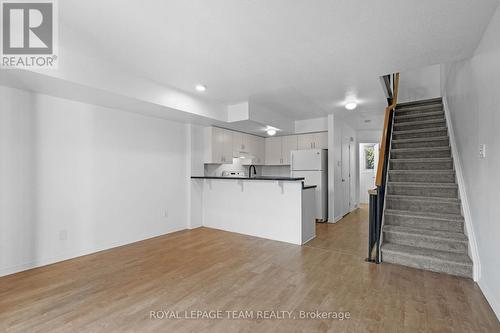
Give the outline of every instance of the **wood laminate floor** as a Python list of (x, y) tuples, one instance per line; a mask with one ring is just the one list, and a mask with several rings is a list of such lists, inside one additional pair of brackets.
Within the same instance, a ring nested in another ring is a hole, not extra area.
[[(320, 332), (500, 332), (499, 323), (477, 285), (470, 280), (388, 264), (375, 265), (364, 262), (366, 251), (367, 212), (365, 207), (352, 213), (335, 225), (318, 224), (317, 229), (318, 237), (303, 247), (205, 228), (179, 232), (48, 266), (0, 278), (0, 332)], [(349, 320), (257, 319), (150, 319), (150, 311), (178, 311), (181, 316), (184, 310), (214, 310), (293, 311), (292, 315), (298, 316), (300, 311), (315, 310), (351, 313)]]

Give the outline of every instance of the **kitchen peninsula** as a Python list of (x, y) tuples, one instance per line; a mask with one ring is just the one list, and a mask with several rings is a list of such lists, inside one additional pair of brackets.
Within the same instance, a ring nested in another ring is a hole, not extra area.
[(257, 176), (252, 178), (199, 176), (190, 178), (201, 195), (201, 210), (202, 226), (295, 244), (304, 244), (315, 237), (315, 186), (304, 186), (303, 178), (279, 177), (267, 177)]

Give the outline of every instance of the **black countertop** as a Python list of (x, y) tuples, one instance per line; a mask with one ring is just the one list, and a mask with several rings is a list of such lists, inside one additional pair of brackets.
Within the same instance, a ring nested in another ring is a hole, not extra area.
[(245, 177), (231, 177), (211, 176), (191, 176), (191, 179), (206, 179), (237, 180), (247, 180), (256, 181), (261, 180), (284, 181), (302, 181), (303, 187), (303, 189), (315, 188), (318, 186), (314, 185), (304, 185), (304, 177), (290, 177), (268, 176), (256, 176), (251, 178)]
[(241, 180), (266, 180), (287, 181), (302, 181), (306, 178), (300, 177), (290, 177), (268, 176), (257, 176), (249, 178), (250, 177), (231, 177), (211, 176), (193, 176), (190, 178), (195, 179), (220, 179)]

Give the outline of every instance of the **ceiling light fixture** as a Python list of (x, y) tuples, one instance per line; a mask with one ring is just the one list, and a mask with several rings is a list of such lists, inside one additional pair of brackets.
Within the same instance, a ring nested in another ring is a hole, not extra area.
[(195, 89), (199, 92), (205, 92), (207, 89), (208, 88), (204, 85), (199, 84), (195, 86)]
[(352, 110), (356, 109), (357, 105), (357, 103), (355, 102), (349, 102), (345, 104), (345, 108), (348, 110)]
[(274, 129), (269, 129), (268, 128), (267, 133), (269, 136), (274, 136), (276, 134), (276, 130)]

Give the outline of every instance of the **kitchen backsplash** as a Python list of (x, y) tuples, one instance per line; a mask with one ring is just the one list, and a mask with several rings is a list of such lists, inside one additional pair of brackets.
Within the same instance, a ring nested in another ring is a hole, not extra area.
[[(233, 164), (205, 164), (204, 168), (204, 172), (205, 176), (222, 176), (223, 171), (239, 172), (243, 172), (248, 176), (248, 168), (249, 166), (241, 164), (241, 159), (237, 158), (233, 158)], [(290, 166), (256, 166), (257, 175), (267, 176), (290, 177)]]
[[(226, 171), (243, 172), (248, 176), (248, 167), (250, 166), (245, 166), (241, 164), (241, 159), (237, 158), (233, 158), (233, 164), (223, 164), (219, 165), (211, 164), (205, 164), (205, 176), (222, 176), (222, 172)], [(260, 166), (256, 166), (257, 175), (261, 175), (261, 171), (262, 167)]]

